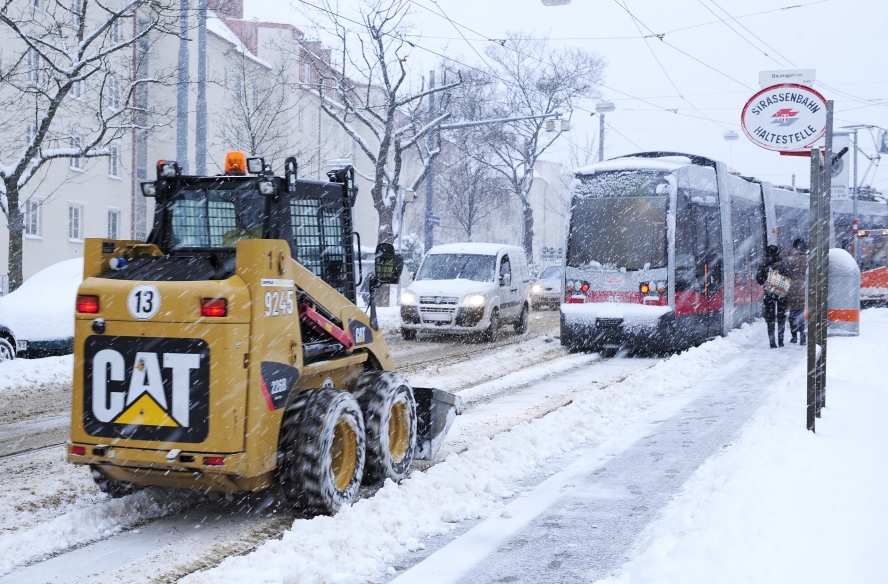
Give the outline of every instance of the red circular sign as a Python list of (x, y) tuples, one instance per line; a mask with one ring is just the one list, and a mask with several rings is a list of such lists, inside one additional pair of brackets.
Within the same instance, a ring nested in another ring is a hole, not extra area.
[(825, 98), (812, 88), (797, 84), (779, 84), (764, 89), (754, 95), (745, 105), (741, 114), (741, 124), (744, 132), (751, 141), (762, 148), (777, 151), (797, 151), (810, 147), (823, 136), (826, 130), (826, 112), (827, 106)]

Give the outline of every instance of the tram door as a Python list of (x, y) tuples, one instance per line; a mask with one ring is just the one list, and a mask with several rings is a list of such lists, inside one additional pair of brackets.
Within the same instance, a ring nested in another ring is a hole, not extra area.
[(706, 339), (722, 333), (724, 292), (723, 287), (723, 257), (719, 206), (715, 204), (692, 204), (692, 223), (694, 227), (694, 253), (695, 257), (697, 289), (701, 299), (699, 307), (701, 310), (700, 331)]

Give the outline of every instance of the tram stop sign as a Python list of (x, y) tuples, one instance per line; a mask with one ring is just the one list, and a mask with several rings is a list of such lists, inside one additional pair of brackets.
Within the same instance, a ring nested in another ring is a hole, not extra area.
[(826, 132), (827, 104), (825, 98), (812, 88), (797, 84), (778, 84), (764, 89), (757, 93), (746, 103), (741, 115), (741, 125), (746, 136), (756, 145), (769, 150), (786, 152), (799, 151), (813, 146)]

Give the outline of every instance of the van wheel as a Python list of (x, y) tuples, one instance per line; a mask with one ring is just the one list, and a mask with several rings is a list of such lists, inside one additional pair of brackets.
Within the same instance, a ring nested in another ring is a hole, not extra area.
[(484, 332), (482, 337), (484, 341), (493, 343), (499, 339), (499, 313), (498, 308), (493, 308), (490, 319), (489, 325)]
[(417, 336), (417, 331), (413, 329), (402, 328), (401, 331), (402, 338), (405, 340), (415, 340)]
[(529, 313), (528, 305), (525, 303), (522, 308), (522, 310), (519, 318), (514, 324), (514, 329), (517, 334), (522, 335), (526, 333), (528, 329), (528, 325)]
[(308, 514), (334, 514), (343, 506), (353, 502), (360, 486), (365, 460), (365, 438), (364, 423), (359, 404), (350, 393), (336, 389), (320, 388), (303, 391), (287, 408), (282, 422), (278, 453), (278, 478), (286, 500), (296, 509)]
[(400, 375), (386, 371), (364, 373), (353, 393), (364, 415), (366, 442), (365, 485), (389, 478), (399, 483), (406, 476), (413, 459), (417, 437), (416, 405), (412, 389)]
[(15, 350), (12, 344), (7, 339), (0, 337), (0, 362), (7, 360), (13, 360), (15, 357)]
[(106, 494), (113, 498), (120, 498), (134, 493), (138, 491), (139, 487), (131, 483), (110, 478), (103, 473), (97, 465), (90, 465), (91, 476), (101, 492)]

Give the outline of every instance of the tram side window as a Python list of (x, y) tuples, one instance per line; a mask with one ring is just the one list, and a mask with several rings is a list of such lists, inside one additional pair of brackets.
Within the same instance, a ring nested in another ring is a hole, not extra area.
[(734, 258), (735, 272), (734, 276), (735, 288), (738, 292), (742, 289), (751, 290), (752, 286), (754, 271), (762, 260), (762, 251), (764, 247), (763, 237), (762, 204), (735, 196), (732, 200), (732, 222), (734, 245)]
[(775, 205), (775, 210), (777, 226), (777, 244), (782, 253), (790, 249), (794, 240), (799, 238), (807, 239), (808, 225), (807, 226), (808, 217), (807, 210), (799, 208), (777, 205)]

